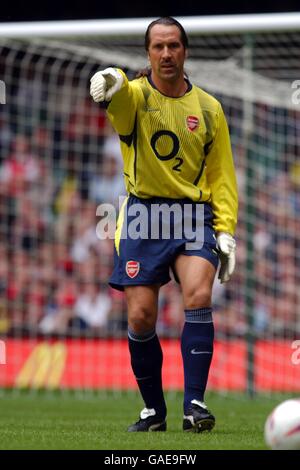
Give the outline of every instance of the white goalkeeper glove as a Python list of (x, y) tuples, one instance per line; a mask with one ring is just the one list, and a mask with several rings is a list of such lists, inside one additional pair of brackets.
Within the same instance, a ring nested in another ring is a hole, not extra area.
[(221, 283), (227, 282), (230, 278), (234, 271), (236, 261), (236, 257), (235, 253), (236, 249), (236, 243), (233, 237), (229, 234), (224, 232), (217, 233), (217, 246), (219, 250), (220, 254), (220, 260), (221, 264), (218, 277)]
[(90, 89), (90, 93), (92, 97), (95, 102), (110, 101), (115, 93), (121, 89), (124, 80), (122, 74), (117, 70), (111, 67), (102, 71), (96, 72), (91, 79)]

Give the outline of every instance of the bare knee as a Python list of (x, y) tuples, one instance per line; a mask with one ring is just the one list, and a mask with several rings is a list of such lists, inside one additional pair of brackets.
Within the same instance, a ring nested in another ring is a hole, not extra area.
[(132, 307), (128, 310), (128, 326), (134, 333), (139, 334), (143, 334), (150, 331), (155, 328), (156, 320), (156, 313), (144, 307), (138, 306)]
[(210, 307), (211, 303), (212, 291), (210, 287), (202, 287), (196, 286), (198, 287), (191, 288), (186, 292), (184, 300), (185, 308), (188, 309), (193, 309), (206, 307)]
[(156, 324), (159, 286), (156, 285), (152, 286), (134, 286), (125, 288), (128, 311), (128, 325), (131, 330), (132, 331), (137, 334), (144, 334), (154, 329)]

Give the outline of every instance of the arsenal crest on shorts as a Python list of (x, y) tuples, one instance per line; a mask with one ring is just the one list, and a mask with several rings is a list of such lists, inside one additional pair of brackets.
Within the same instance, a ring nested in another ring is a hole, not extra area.
[(194, 116), (188, 116), (187, 119), (187, 126), (190, 131), (195, 131), (197, 129), (199, 125), (199, 121), (198, 117)]
[(136, 261), (128, 261), (126, 264), (126, 272), (129, 277), (132, 278), (136, 277), (139, 272), (140, 268), (140, 263)]

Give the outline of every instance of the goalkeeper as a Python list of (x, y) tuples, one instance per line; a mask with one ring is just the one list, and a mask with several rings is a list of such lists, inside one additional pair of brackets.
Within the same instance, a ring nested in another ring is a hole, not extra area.
[[(129, 82), (122, 70), (110, 68), (97, 72), (91, 79), (91, 95), (95, 102), (103, 102), (112, 125), (119, 135), (124, 162), (124, 174), (128, 196), (120, 212), (115, 239), (115, 266), (110, 282), (113, 287), (125, 291), (128, 310), (128, 337), (132, 368), (145, 404), (138, 421), (129, 427), (127, 431), (166, 431), (166, 411), (161, 374), (163, 355), (155, 329), (158, 312), (158, 298), (160, 286), (168, 282), (170, 267), (181, 286), (184, 305), (185, 322), (181, 339), (181, 347), (184, 369), (183, 430), (195, 432), (211, 430), (216, 420), (203, 401), (213, 352), (214, 332), (211, 299), (213, 282), (220, 262), (219, 277), (221, 282), (229, 281), (235, 266), (235, 246), (234, 234), (237, 218), (237, 191), (235, 173), (227, 124), (221, 105), (216, 99), (191, 83), (184, 71), (184, 63), (187, 56), (188, 40), (182, 25), (171, 17), (164, 17), (150, 23), (144, 41), (151, 67), (141, 72), (139, 77)], [(189, 204), (193, 225), (198, 223), (199, 213), (197, 209), (202, 208), (203, 243), (189, 250), (185, 236), (166, 239), (160, 233), (158, 237), (124, 237), (125, 224), (129, 225), (135, 204), (146, 209), (148, 220), (144, 220), (143, 227), (150, 227), (152, 206), (161, 204), (174, 211), (174, 202), (186, 219), (185, 207)]]

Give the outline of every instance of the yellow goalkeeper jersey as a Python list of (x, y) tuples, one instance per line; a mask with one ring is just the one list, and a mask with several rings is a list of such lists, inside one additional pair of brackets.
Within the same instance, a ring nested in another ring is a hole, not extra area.
[(214, 215), (214, 230), (234, 234), (237, 218), (237, 187), (228, 127), (221, 105), (216, 99), (196, 86), (190, 84), (184, 96), (176, 98), (169, 97), (160, 93), (151, 82), (150, 76), (129, 81), (123, 72), (119, 70), (124, 76), (123, 86), (113, 97), (107, 108), (108, 116), (121, 141), (121, 149), (124, 161), (124, 171), (126, 191), (141, 198), (161, 197), (177, 199), (187, 198), (194, 201), (211, 203)]

